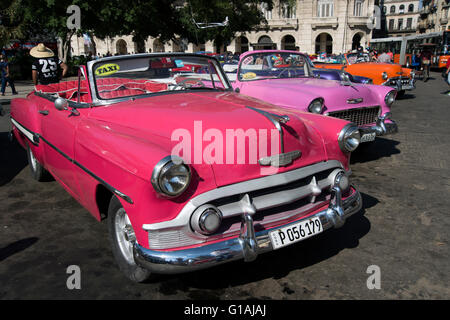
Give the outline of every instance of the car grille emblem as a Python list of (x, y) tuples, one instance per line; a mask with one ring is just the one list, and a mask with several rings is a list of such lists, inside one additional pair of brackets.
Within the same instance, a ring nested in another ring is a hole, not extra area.
[(356, 104), (361, 103), (363, 102), (363, 98), (356, 98), (354, 99), (349, 99), (348, 98), (347, 103), (352, 104)]
[(279, 154), (268, 157), (264, 157), (258, 160), (259, 164), (262, 166), (266, 166), (281, 167), (289, 165), (296, 159), (300, 157), (301, 157), (301, 151), (297, 150), (291, 152)]

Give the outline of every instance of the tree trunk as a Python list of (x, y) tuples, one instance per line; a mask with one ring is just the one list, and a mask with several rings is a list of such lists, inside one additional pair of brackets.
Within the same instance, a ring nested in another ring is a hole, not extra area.
[(67, 61), (71, 54), (71, 39), (72, 37), (75, 33), (75, 31), (70, 31), (72, 32), (67, 33), (64, 38), (61, 38), (62, 44), (61, 49), (62, 47), (62, 54), (60, 58), (64, 63), (67, 63)]

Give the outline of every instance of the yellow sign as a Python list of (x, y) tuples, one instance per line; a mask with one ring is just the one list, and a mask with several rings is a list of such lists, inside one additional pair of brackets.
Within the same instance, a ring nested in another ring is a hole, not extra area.
[(249, 80), (255, 78), (256, 78), (256, 74), (252, 72), (248, 72), (244, 74), (243, 77), (244, 80)]
[(120, 69), (119, 65), (111, 63), (109, 64), (105, 64), (101, 66), (100, 66), (96, 69), (95, 74), (98, 76), (105, 76), (113, 74), (120, 70)]

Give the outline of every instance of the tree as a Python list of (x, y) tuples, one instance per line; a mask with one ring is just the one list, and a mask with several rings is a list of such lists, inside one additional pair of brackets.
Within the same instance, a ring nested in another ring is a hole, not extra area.
[[(150, 36), (164, 41), (171, 40), (181, 37), (197, 44), (213, 40), (217, 47), (226, 44), (240, 32), (250, 31), (261, 26), (265, 21), (260, 8), (262, 2), (266, 2), (270, 10), (273, 6), (272, 0), (138, 0), (131, 1), (120, 0), (0, 0), (9, 3), (1, 6), (8, 9), (0, 11), (0, 15), (7, 18), (8, 25), (2, 23), (0, 30), (0, 41), (6, 43), (11, 39), (27, 39), (31, 33), (48, 35), (61, 38), (63, 56), (59, 58), (65, 60), (70, 52), (70, 44), (72, 37), (76, 34), (90, 33), (99, 38), (111, 37), (123, 35), (132, 35), (135, 42), (142, 42)], [(67, 8), (71, 5), (77, 5), (81, 10), (81, 28), (77, 30), (72, 30), (67, 27)], [(205, 29), (198, 29), (194, 24), (193, 19), (199, 22), (217, 22), (224, 21), (227, 16), (229, 20), (229, 25), (224, 27)]]
[[(232, 39), (236, 37), (237, 33), (255, 30), (267, 23), (263, 15), (261, 8), (262, 3), (266, 3), (269, 10), (273, 9), (273, 0), (266, 1), (256, 0), (231, 0), (227, 1), (217, 0), (188, 0), (183, 8), (180, 9), (180, 17), (183, 27), (180, 31), (181, 36), (196, 44), (203, 43), (209, 40), (213, 40), (216, 47), (229, 44)], [(224, 27), (201, 29), (197, 28), (193, 21), (207, 23), (224, 21), (227, 16), (229, 20), (228, 26)]]

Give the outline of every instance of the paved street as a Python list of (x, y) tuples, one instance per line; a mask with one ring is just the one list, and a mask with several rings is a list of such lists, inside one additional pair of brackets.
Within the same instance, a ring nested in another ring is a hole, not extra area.
[[(343, 228), (330, 231), (290, 247), (260, 256), (252, 263), (237, 262), (198, 272), (174, 276), (161, 276), (157, 280), (144, 284), (134, 284), (124, 277), (114, 262), (108, 239), (106, 222), (99, 223), (56, 182), (38, 183), (31, 179), (25, 153), (18, 145), (8, 143), (9, 109), (5, 104), (5, 116), (0, 117), (0, 197), (2, 201), (0, 220), (0, 299), (246, 299), (250, 298), (269, 299), (450, 299), (450, 123), (450, 96), (440, 94), (448, 90), (439, 73), (432, 73), (433, 78), (426, 83), (418, 81), (417, 90), (394, 103), (393, 118), (399, 123), (399, 134), (379, 139), (370, 146), (364, 146), (352, 156), (353, 181), (362, 193), (364, 205), (363, 210), (349, 219)], [(81, 290), (68, 290), (66, 268), (71, 265), (78, 265), (81, 269)], [(373, 264), (381, 269), (381, 289), (368, 290), (366, 283), (370, 275), (366, 271)], [(22, 83), (17, 89), (22, 95), (28, 87)], [(4, 102), (11, 97), (8, 89)]]

